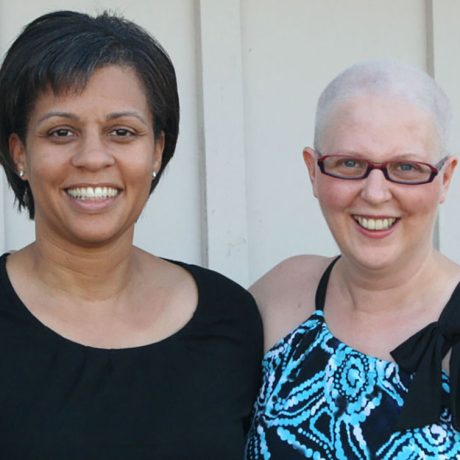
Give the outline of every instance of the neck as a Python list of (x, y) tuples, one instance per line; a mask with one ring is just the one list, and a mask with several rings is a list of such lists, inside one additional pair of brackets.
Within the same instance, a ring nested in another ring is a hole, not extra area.
[(407, 263), (396, 266), (388, 267), (372, 270), (344, 257), (337, 264), (336, 276), (337, 288), (336, 294), (356, 312), (390, 314), (394, 312), (399, 312), (403, 309), (419, 308), (420, 300), (428, 289), (436, 289), (436, 281), (440, 279), (444, 257), (430, 247), (430, 250)]
[(71, 245), (67, 242), (64, 246), (58, 242), (43, 238), (37, 238), (36, 242), (29, 246), (26, 250), (32, 262), (31, 266), (39, 280), (48, 288), (83, 300), (100, 301), (106, 300), (117, 296), (128, 287), (136, 269), (138, 249), (132, 246), (132, 239), (117, 240), (100, 247), (86, 247)]

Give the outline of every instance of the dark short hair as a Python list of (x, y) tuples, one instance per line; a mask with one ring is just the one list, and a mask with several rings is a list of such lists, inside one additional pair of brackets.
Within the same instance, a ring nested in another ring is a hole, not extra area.
[(56, 94), (69, 90), (83, 90), (95, 70), (110, 65), (128, 66), (134, 70), (144, 87), (152, 115), (152, 123), (155, 137), (164, 132), (165, 142), (161, 167), (152, 183), (150, 193), (155, 188), (164, 169), (174, 153), (179, 129), (179, 102), (175, 72), (171, 59), (156, 39), (139, 26), (123, 18), (106, 12), (95, 17), (72, 11), (58, 11), (39, 17), (27, 25), (9, 49), (0, 70), (0, 162), (4, 167), (8, 181), (15, 194), (19, 210), (27, 208), (30, 218), (34, 219), (34, 203), (28, 182), (19, 179), (9, 148), (9, 137), (15, 132), (25, 144), (28, 120), (39, 95), (49, 88)]

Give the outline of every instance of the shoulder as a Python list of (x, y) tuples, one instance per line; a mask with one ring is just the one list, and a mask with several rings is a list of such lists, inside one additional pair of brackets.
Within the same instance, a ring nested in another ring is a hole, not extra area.
[(311, 303), (313, 308), (315, 290), (322, 274), (332, 259), (325, 257), (313, 255), (299, 255), (287, 259), (278, 264), (263, 276), (250, 287), (250, 291), (254, 296), (261, 311), (265, 311), (277, 308), (280, 303), (284, 303), (291, 304), (293, 300), (302, 300), (303, 303)]
[(239, 345), (244, 353), (244, 359), (253, 368), (258, 368), (262, 358), (263, 332), (261, 316), (254, 299), (250, 292), (231, 279), (220, 273), (213, 270), (195, 265), (177, 262), (192, 275), (198, 288), (199, 304), (206, 318), (206, 323), (211, 325), (213, 334), (218, 335), (220, 331), (225, 330), (226, 334), (230, 334), (231, 340)]
[(219, 314), (231, 314), (233, 317), (238, 316), (242, 319), (248, 322), (249, 327), (261, 328), (261, 318), (257, 306), (253, 297), (250, 292), (226, 276), (214, 270), (192, 264), (181, 262), (174, 262), (190, 273), (196, 283), (200, 304), (213, 311)]
[(247, 290), (237, 283), (226, 276), (214, 270), (192, 264), (181, 262), (176, 262), (191, 274), (200, 289), (200, 294), (220, 298), (225, 297), (239, 300), (246, 303), (255, 305), (253, 296)]
[(314, 255), (301, 255), (286, 259), (277, 265), (250, 287), (250, 292), (254, 295), (264, 323), (265, 347), (267, 349), (308, 318), (315, 309), (315, 295), (317, 286), (324, 271), (333, 259)]

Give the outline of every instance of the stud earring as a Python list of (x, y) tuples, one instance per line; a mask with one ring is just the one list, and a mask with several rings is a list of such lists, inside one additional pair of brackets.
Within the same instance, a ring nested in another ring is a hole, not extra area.
[(157, 175), (156, 171), (153, 171), (152, 174), (153, 179), (155, 179)]
[(25, 173), (23, 169), (20, 169), (19, 172), (19, 177), (22, 178), (24, 177)]

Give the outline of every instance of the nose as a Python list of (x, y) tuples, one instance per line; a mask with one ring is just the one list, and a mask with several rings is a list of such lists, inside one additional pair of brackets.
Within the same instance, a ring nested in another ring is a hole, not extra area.
[(74, 154), (72, 157), (72, 162), (73, 166), (86, 169), (91, 171), (95, 171), (112, 165), (115, 163), (115, 159), (110, 150), (109, 146), (105, 144), (102, 137), (103, 135), (97, 132), (92, 133), (88, 133), (81, 137), (81, 141), (78, 145)]
[(362, 198), (368, 202), (372, 204), (377, 205), (385, 202), (391, 199), (392, 194), (390, 189), (391, 185), (387, 179), (384, 176), (383, 172), (379, 169), (373, 169), (369, 174), (367, 178), (363, 179), (364, 183), (361, 193)]

